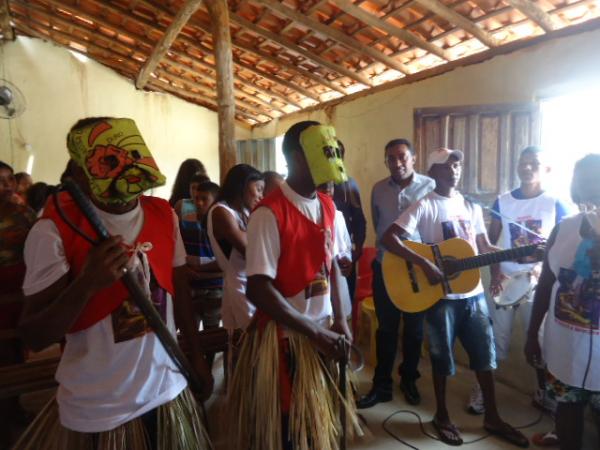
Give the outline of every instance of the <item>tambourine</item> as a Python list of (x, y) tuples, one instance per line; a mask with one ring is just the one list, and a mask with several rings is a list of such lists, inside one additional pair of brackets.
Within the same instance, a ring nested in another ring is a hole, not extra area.
[(534, 293), (536, 285), (536, 280), (531, 271), (521, 271), (510, 275), (509, 279), (504, 281), (502, 284), (502, 290), (500, 294), (494, 297), (494, 301), (497, 306), (504, 307), (515, 306), (524, 301), (527, 301)]

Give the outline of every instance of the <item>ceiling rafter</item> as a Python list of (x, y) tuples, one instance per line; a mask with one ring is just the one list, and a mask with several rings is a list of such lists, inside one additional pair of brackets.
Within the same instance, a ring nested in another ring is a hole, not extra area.
[[(39, 26), (46, 28), (50, 35), (57, 35), (67, 41), (74, 42), (88, 49), (93, 49), (97, 52), (105, 54), (102, 57), (103, 63), (116, 69), (123, 69), (120, 67), (115, 67), (114, 61), (114, 57), (107, 57), (106, 54), (115, 53), (115, 50), (96, 45), (88, 40), (82, 40), (53, 28), (51, 24), (56, 21), (64, 26), (68, 26), (68, 21), (53, 16), (49, 16), (35, 7), (31, 8), (29, 3), (23, 7), (27, 10), (33, 10), (38, 14), (48, 20), (49, 26), (41, 23), (29, 15), (29, 19), (36, 23)], [(256, 114), (271, 118), (272, 120), (272, 116), (247, 102), (238, 98), (235, 103)], [(209, 88), (211, 87), (184, 78), (170, 72), (165, 71), (162, 69), (157, 69), (158, 73), (166, 74), (183, 82), (199, 87)], [(123, 59), (129, 63), (129, 69), (128, 74), (137, 74), (139, 70), (138, 66), (132, 65), (127, 59)], [(72, 24), (73, 28), (85, 33), (93, 33), (93, 30), (86, 30), (83, 26)], [(60, 44), (70, 49), (81, 52), (79, 48), (68, 45)], [(38, 37), (45, 38), (40, 33), (36, 33), (35, 30), (30, 28), (30, 32)], [(126, 55), (116, 52), (116, 56), (124, 58)], [(97, 55), (93, 55), (83, 52), (87, 56), (99, 57)], [(151, 76), (150, 80), (155, 81)], [(22, 2), (17, 2), (22, 6)], [(194, 72), (194, 76), (198, 75)]]
[(440, 17), (470, 33), (487, 46), (491, 48), (499, 46), (500, 42), (492, 36), (486, 31), (479, 27), (473, 22), (449, 7), (437, 0), (416, 0), (419, 4), (433, 12)]
[[(101, 18), (93, 17), (79, 9), (65, 6), (55, 0), (44, 0), (53, 5), (59, 5), (64, 10), (74, 15), (78, 15), (92, 21), (96, 24), (112, 30), (115, 28), (115, 25)], [(167, 59), (172, 60), (169, 55), (169, 52), (176, 56), (187, 59), (211, 71), (216, 71), (215, 66), (204, 61), (183, 53), (171, 48), (167, 53)], [(131, 39), (136, 43), (141, 43), (150, 49), (154, 47), (154, 42), (149, 40), (146, 36), (142, 36), (121, 30), (117, 31), (113, 31)], [(276, 98), (285, 104), (290, 104), (301, 110), (301, 106), (289, 99), (278, 95), (273, 91), (269, 92), (262, 90), (263, 95), (268, 95), (269, 97)], [(236, 80), (240, 83), (251, 89), (260, 90), (254, 83), (251, 83), (237, 76)], [(28, 3), (25, 5), (40, 10), (39, 6)], [(12, 0), (18, 3), (22, 3), (18, 0)], [(273, 78), (271, 81), (276, 82), (277, 79)], [(137, 50), (142, 51), (142, 49)]]
[[(243, 62), (238, 59), (235, 63), (242, 69), (252, 72), (273, 83), (276, 83), (287, 88), (318, 101), (318, 96), (303, 88), (287, 81), (279, 77), (274, 76), (264, 71), (257, 71), (254, 67)], [(207, 47), (199, 41), (194, 41), (184, 36), (180, 35), (178, 40), (193, 48), (201, 51), (201, 53), (208, 54), (212, 54), (212, 49)], [(138, 16), (127, 15), (126, 17), (146, 29), (158, 32), (162, 32), (160, 28), (156, 24)], [(110, 11), (125, 15), (132, 12), (110, 4), (98, 2), (97, 0), (91, 0), (93, 3), (106, 8)], [(301, 69), (296, 69), (290, 66), (289, 70), (298, 72), (301, 76), (312, 76), (315, 82), (323, 84), (324, 80), (308, 72), (304, 73)], [(288, 98), (286, 102), (298, 108), (303, 108), (293, 100)], [(288, 68), (282, 62), (273, 58), (273, 60), (279, 67)], [(182, 54), (171, 49), (174, 54), (195, 59), (190, 55), (186, 54)], [(259, 57), (265, 59), (265, 54), (255, 51)], [(252, 52), (254, 50), (245, 47), (241, 50)], [(206, 63), (196, 59), (199, 64)], [(216, 70), (213, 64), (211, 64), (211, 69)]]
[[(132, 61), (125, 59), (118, 65), (115, 64), (115, 55), (117, 60), (120, 58), (125, 58), (124, 55), (119, 54), (110, 49), (101, 46), (87, 40), (83, 40), (53, 28), (50, 22), (47, 24), (42, 23), (29, 15), (23, 17), (19, 11), (13, 11), (13, 19), (18, 26), (18, 29), (22, 29), (35, 36), (44, 39), (52, 39), (60, 45), (70, 50), (77, 51), (89, 57), (100, 58), (104, 64), (115, 69), (121, 73), (126, 73), (130, 75), (135, 75), (140, 68)], [(93, 55), (82, 52), (80, 48), (61, 42), (61, 40), (77, 44), (82, 47), (87, 49), (91, 49), (100, 54)], [(47, 34), (43, 33), (27, 24), (22, 19), (29, 19), (35, 26), (40, 27), (45, 30)], [(60, 39), (53, 37), (57, 35)]]
[(310, 51), (281, 36), (278, 34), (261, 27), (246, 19), (237, 15), (232, 15), (231, 20), (241, 26), (289, 50), (299, 54), (305, 58), (314, 62), (319, 65), (323, 66), (336, 73), (342, 75), (366, 86), (372, 86), (372, 82), (366, 77), (320, 56), (314, 54)]
[(15, 36), (13, 28), (10, 22), (10, 9), (9, 0), (0, 0), (0, 33), (2, 36), (2, 40), (14, 40)]
[[(235, 118), (246, 123), (257, 124), (303, 109), (311, 110), (340, 102), (340, 96), (363, 91), (360, 96), (382, 90), (374, 85), (401, 85), (402, 73), (391, 66), (390, 61), (403, 66), (410, 74), (404, 79), (409, 82), (443, 72), (450, 68), (482, 60), (475, 55), (483, 51), (481, 59), (526, 46), (518, 41), (547, 32), (548, 39), (570, 34), (559, 29), (600, 17), (600, 9), (594, 6), (597, 0), (531, 0), (231, 0), (229, 8), (237, 13), (232, 18), (230, 27), (233, 43)], [(0, 0), (0, 7), (10, 8), (9, 23), (17, 34), (39, 37), (93, 58), (135, 82), (143, 66), (151, 60), (157, 46), (173, 26), (174, 19), (188, 0)], [(211, 109), (218, 109), (215, 97), (216, 75), (213, 34), (210, 17), (203, 5), (175, 37), (147, 81), (147, 86), (161, 92), (168, 92)], [(384, 23), (423, 41), (419, 47), (384, 29)], [(598, 19), (583, 29), (598, 29), (600, 23)], [(344, 3), (355, 9), (354, 14), (339, 7)], [(490, 39), (501, 47), (487, 51)], [(440, 58), (440, 51), (451, 63)]]
[(264, 6), (266, 10), (273, 10), (290, 19), (309, 28), (309, 30), (315, 31), (345, 46), (350, 49), (360, 53), (364, 53), (374, 60), (378, 61), (388, 67), (405, 74), (411, 72), (401, 63), (379, 51), (371, 47), (365, 46), (355, 39), (340, 31), (335, 28), (324, 24), (282, 4), (275, 0), (253, 0)]
[[(273, 63), (288, 70), (298, 72), (301, 76), (309, 77), (318, 84), (326, 85), (331, 88), (327, 83), (328, 80), (324, 79), (291, 64), (273, 57), (267, 53), (263, 52), (258, 49), (235, 40), (232, 45), (243, 50), (254, 53), (258, 56), (266, 60), (270, 57)], [(211, 34), (209, 25), (193, 18), (187, 24), (196, 27), (205, 33)], [(140, 0), (141, 3), (163, 14), (169, 14), (169, 10), (163, 6), (151, 3), (147, 0)], [(193, 47), (202, 47), (207, 48), (200, 42), (195, 42), (184, 36), (180, 36), (179, 40), (185, 42)], [(243, 68), (247, 70), (252, 70), (252, 66), (244, 65)], [(232, 14), (230, 18), (233, 22), (236, 16)], [(100, 0), (92, 0), (96, 4)], [(314, 99), (318, 101), (318, 96)], [(112, 4), (110, 7), (115, 8)], [(154, 26), (147, 24), (147, 26)]]
[(144, 88), (151, 74), (165, 55), (190, 18), (202, 4), (202, 0), (187, 0), (179, 10), (173, 19), (169, 27), (165, 30), (163, 35), (157, 43), (153, 51), (144, 64), (136, 80), (136, 86), (139, 90)]
[[(204, 95), (184, 89), (179, 88), (171, 84), (160, 79), (152, 79), (150, 85), (161, 91), (166, 91), (181, 97), (186, 97), (203, 103), (206, 105), (210, 105), (209, 108), (214, 110), (218, 107), (213, 99)], [(237, 109), (235, 113), (238, 116), (256, 123), (262, 123), (255, 116), (244, 111)]]
[[(208, 83), (207, 87), (213, 89), (216, 82), (214, 76), (205, 73), (201, 71), (194, 70), (193, 66), (189, 66), (170, 58), (164, 58), (160, 64), (175, 68), (181, 71), (183, 71), (190, 76), (194, 78), (199, 78)], [(276, 111), (283, 115), (285, 112), (275, 105), (264, 100), (255, 94), (250, 94), (240, 88), (235, 93), (251, 98), (251, 100), (271, 110)], [(244, 87), (245, 85), (239, 82), (234, 75), (234, 81)], [(256, 86), (251, 87), (257, 92), (258, 92)]]
[(552, 17), (548, 14), (538, 5), (534, 1), (528, 0), (504, 0), (510, 5), (521, 12), (530, 19), (541, 27), (546, 32), (555, 31), (556, 27)]
[(422, 39), (410, 32), (397, 27), (357, 6), (348, 0), (329, 0), (342, 10), (368, 25), (382, 30), (389, 34), (417, 47), (421, 48), (445, 60), (450, 60), (446, 54), (443, 49)]
[[(212, 87), (186, 77), (158, 67), (154, 73), (158, 76), (161, 75), (165, 77), (169, 77), (184, 83), (188, 84), (199, 90), (212, 89)], [(252, 104), (242, 99), (235, 98), (236, 105), (256, 114), (265, 116), (273, 119), (274, 117), (267, 113), (262, 108)], [(208, 93), (204, 92), (204, 95), (210, 96), (214, 96), (215, 100), (217, 100), (216, 93)]]

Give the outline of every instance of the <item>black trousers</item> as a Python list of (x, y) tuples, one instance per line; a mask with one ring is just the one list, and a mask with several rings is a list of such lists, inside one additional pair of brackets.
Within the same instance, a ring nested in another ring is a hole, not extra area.
[(386, 392), (392, 392), (392, 372), (397, 352), (398, 332), (400, 321), (403, 317), (404, 323), (402, 342), (403, 361), (399, 368), (400, 376), (406, 380), (415, 380), (420, 377), (418, 366), (420, 360), (425, 316), (424, 312), (416, 313), (406, 313), (399, 310), (391, 301), (386, 291), (382, 275), (381, 265), (376, 259), (373, 263), (373, 291), (375, 310), (378, 322), (378, 328), (376, 334), (376, 349), (377, 363), (373, 379), (373, 388)]

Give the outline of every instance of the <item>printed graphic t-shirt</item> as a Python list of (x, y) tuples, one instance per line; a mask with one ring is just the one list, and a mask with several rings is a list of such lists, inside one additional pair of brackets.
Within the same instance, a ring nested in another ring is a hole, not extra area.
[(568, 385), (594, 391), (600, 391), (600, 274), (594, 270), (600, 263), (592, 258), (600, 258), (600, 249), (598, 244), (588, 239), (582, 239), (580, 232), (583, 215), (579, 214), (565, 219), (560, 223), (555, 241), (548, 254), (549, 266), (556, 279), (552, 289), (550, 305), (544, 327), (544, 341), (543, 350), (548, 369), (556, 378)]
[[(520, 188), (497, 197), (492, 209), (506, 217), (495, 217), (502, 222), (502, 230), (498, 243), (501, 247), (506, 249), (540, 243), (547, 239), (554, 226), (562, 220), (568, 213), (567, 207), (559, 200), (549, 194), (544, 192), (533, 198), (525, 198)], [(502, 271), (506, 276), (518, 272), (532, 270), (536, 263), (521, 264), (514, 261), (507, 261), (500, 264)], [(530, 233), (514, 223), (515, 222), (531, 231)]]
[[(61, 424), (69, 429), (81, 432), (98, 432), (110, 430), (176, 398), (187, 385), (186, 381), (172, 362), (154, 333), (152, 333), (132, 302), (126, 300), (121, 307), (99, 322), (84, 330), (66, 335), (66, 345), (56, 375), (59, 385), (57, 396)], [(70, 270), (60, 235), (54, 223), (46, 218), (35, 223), (26, 241), (24, 254), (27, 270), (23, 288), (25, 295), (32, 295), (46, 289)], [(144, 223), (143, 210), (139, 204), (134, 210), (120, 215), (109, 214), (94, 208), (111, 235), (121, 235), (127, 245), (134, 245)], [(162, 315), (170, 331), (174, 334), (175, 330), (172, 302), (170, 295), (155, 285), (148, 276), (148, 287), (157, 308)], [(175, 248), (173, 259), (173, 267), (185, 266), (186, 256), (175, 214), (173, 213)], [(146, 273), (149, 269), (146, 256), (142, 254), (139, 261)]]
[[(412, 205), (394, 222), (412, 236), (417, 230), (423, 243), (434, 244), (455, 237), (466, 239), (477, 253), (476, 235), (486, 233), (483, 218), (481, 207), (471, 203), (467, 203), (462, 195), (457, 192), (451, 197), (444, 197), (432, 191), (419, 201)], [(473, 291), (466, 294), (447, 294), (446, 299), (461, 299), (471, 297), (484, 291), (481, 281)]]

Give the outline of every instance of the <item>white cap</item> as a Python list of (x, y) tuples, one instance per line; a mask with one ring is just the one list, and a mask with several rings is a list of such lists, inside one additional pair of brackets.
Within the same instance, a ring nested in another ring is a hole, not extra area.
[(462, 151), (458, 150), (453, 150), (445, 148), (440, 148), (429, 153), (427, 157), (427, 171), (429, 171), (434, 164), (445, 164), (452, 155), (459, 161), (463, 161), (464, 155)]

